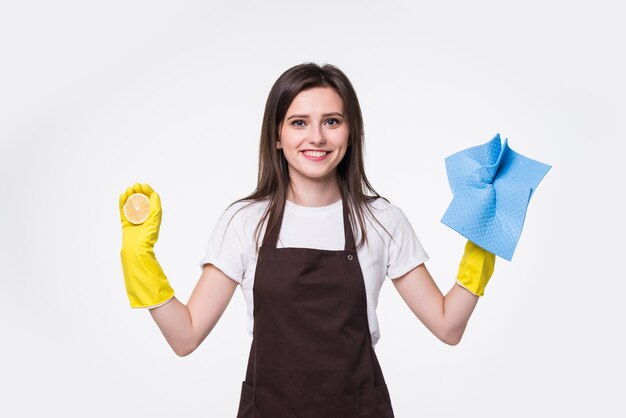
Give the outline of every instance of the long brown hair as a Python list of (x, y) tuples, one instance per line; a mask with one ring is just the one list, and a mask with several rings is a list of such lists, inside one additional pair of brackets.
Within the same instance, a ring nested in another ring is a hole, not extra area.
[(363, 159), (364, 141), (363, 119), (356, 92), (345, 74), (335, 66), (328, 64), (322, 66), (312, 63), (303, 63), (287, 70), (277, 79), (270, 92), (266, 102), (260, 139), (258, 178), (256, 189), (249, 195), (232, 203), (229, 207), (238, 202), (247, 201), (254, 203), (269, 199), (269, 203), (254, 232), (255, 246), (258, 252), (261, 225), (269, 218), (266, 231), (272, 230), (278, 222), (278, 218), (284, 207), (289, 183), (288, 164), (282, 150), (275, 148), (279, 137), (279, 131), (288, 109), (293, 100), (301, 91), (316, 87), (330, 87), (340, 96), (343, 102), (345, 115), (349, 128), (349, 134), (347, 151), (337, 168), (338, 183), (342, 198), (348, 206), (350, 221), (354, 231), (355, 215), (362, 235), (356, 247), (367, 243), (366, 230), (364, 222), (364, 207), (372, 214), (370, 202), (378, 198), (387, 199), (379, 195), (373, 188), (365, 175)]

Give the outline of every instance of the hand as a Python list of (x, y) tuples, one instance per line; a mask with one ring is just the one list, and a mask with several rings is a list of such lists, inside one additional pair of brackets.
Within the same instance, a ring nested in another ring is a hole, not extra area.
[[(135, 183), (133, 187), (128, 187), (125, 192), (120, 195), (119, 204), (120, 215), (125, 242), (124, 245), (132, 246), (141, 243), (153, 247), (158, 239), (161, 221), (162, 213), (159, 195), (147, 184), (143, 184)], [(128, 198), (135, 193), (141, 193), (148, 197), (150, 201), (150, 209), (147, 219), (141, 224), (132, 224), (125, 216), (123, 208)]]
[[(159, 195), (148, 185), (136, 183), (132, 187), (128, 187), (119, 197), (119, 206), (123, 237), (122, 241), (121, 258), (126, 288), (131, 307), (137, 308), (142, 307), (156, 307), (173, 298), (174, 292), (154, 255), (154, 246), (158, 239), (162, 213)], [(150, 199), (150, 210), (147, 218), (142, 224), (136, 225), (129, 222), (124, 215), (123, 207), (128, 197), (135, 193), (143, 193)]]
[(480, 247), (468, 240), (466, 244), (463, 256), (460, 263), (458, 274), (458, 283), (472, 293), (478, 296), (483, 296), (485, 288), (494, 271), (495, 261), (496, 256), (492, 253)]

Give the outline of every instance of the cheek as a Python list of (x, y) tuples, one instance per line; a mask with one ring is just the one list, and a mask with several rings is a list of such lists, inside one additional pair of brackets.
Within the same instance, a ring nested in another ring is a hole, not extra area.
[(289, 144), (289, 143), (293, 144), (298, 142), (305, 134), (304, 132), (300, 131), (294, 129), (289, 127), (286, 127), (280, 131), (280, 137), (281, 141), (285, 144)]
[(334, 141), (338, 144), (347, 145), (348, 143), (349, 134), (350, 134), (349, 130), (346, 126), (346, 128), (338, 129), (332, 131), (332, 137)]
[(278, 129), (278, 139), (282, 140), (282, 139), (285, 135), (285, 129), (282, 124)]

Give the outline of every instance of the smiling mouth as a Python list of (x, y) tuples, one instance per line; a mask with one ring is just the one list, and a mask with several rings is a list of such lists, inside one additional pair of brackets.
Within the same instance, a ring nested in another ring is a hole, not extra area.
[(329, 151), (303, 151), (303, 154), (308, 157), (318, 158), (323, 157), (331, 152)]

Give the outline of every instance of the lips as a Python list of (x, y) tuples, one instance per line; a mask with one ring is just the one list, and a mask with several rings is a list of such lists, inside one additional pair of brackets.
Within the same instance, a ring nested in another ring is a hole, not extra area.
[(303, 151), (303, 153), (308, 156), (314, 157), (318, 157), (323, 156), (329, 153), (331, 151), (313, 150), (307, 150)]
[(330, 151), (305, 150), (307, 151), (302, 151), (303, 156), (309, 160), (314, 161), (320, 161), (324, 159), (329, 155), (331, 151)]

